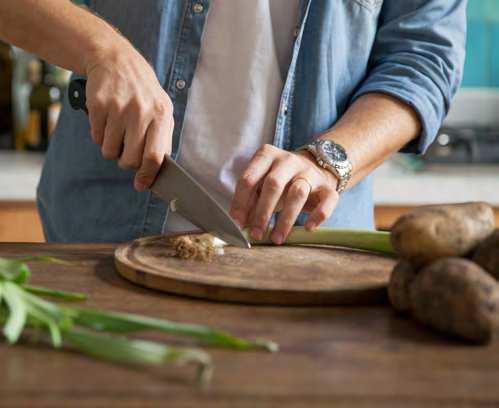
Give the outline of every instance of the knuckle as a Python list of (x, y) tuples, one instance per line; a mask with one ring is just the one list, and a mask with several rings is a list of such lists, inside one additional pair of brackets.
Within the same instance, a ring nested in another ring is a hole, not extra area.
[(256, 215), (254, 219), (254, 224), (257, 226), (262, 226), (262, 227), (266, 225), (267, 221), (267, 217), (264, 215)]
[(291, 189), (290, 194), (294, 197), (298, 199), (304, 199), (308, 197), (309, 193), (309, 187), (303, 183), (298, 183), (300, 184), (294, 184)]
[(267, 187), (270, 191), (276, 192), (282, 189), (282, 184), (281, 180), (277, 177), (272, 175), (269, 175), (266, 180), (265, 183)]
[(109, 110), (115, 113), (120, 113), (123, 111), (124, 107), (124, 105), (122, 101), (118, 98), (112, 98), (109, 102)]
[(141, 163), (136, 159), (126, 158), (122, 158), (118, 163), (119, 166), (124, 169), (131, 169), (135, 170), (139, 168)]
[(163, 160), (164, 154), (157, 151), (149, 151), (144, 154), (144, 160), (148, 162), (150, 164), (156, 167), (158, 167), (161, 165)]
[(145, 104), (140, 98), (136, 97), (129, 102), (129, 107), (132, 112), (137, 116), (140, 118), (146, 117), (148, 109), (146, 102)]
[(137, 180), (138, 180), (142, 183), (148, 185), (153, 182), (154, 176), (154, 175), (143, 170), (139, 170), (136, 175)]
[(106, 102), (106, 96), (102, 93), (97, 93), (91, 97), (87, 100), (87, 107), (91, 110), (97, 110), (101, 109), (105, 106)]
[(321, 221), (325, 220), (328, 216), (328, 214), (326, 210), (322, 208), (321, 208), (316, 211), (316, 218)]
[(264, 144), (257, 150), (257, 154), (258, 153), (262, 155), (265, 155), (273, 152), (274, 148), (274, 146), (269, 144)]
[(250, 174), (245, 174), (241, 177), (240, 184), (241, 182), (241, 187), (245, 189), (252, 189), (256, 184), (254, 177)]
[(161, 100), (156, 100), (153, 105), (153, 111), (156, 116), (166, 116), (170, 111), (170, 109), (168, 105), (165, 101)]
[(104, 159), (109, 160), (114, 160), (118, 158), (118, 153), (115, 151), (111, 149), (107, 148), (102, 148), (101, 151), (101, 153)]

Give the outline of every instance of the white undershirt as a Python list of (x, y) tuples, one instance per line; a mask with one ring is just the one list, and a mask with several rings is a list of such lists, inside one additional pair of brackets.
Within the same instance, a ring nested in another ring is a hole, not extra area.
[[(184, 123), (180, 153), (178, 161), (196, 180), (202, 184), (223, 207), (228, 209), (238, 178), (257, 149), (263, 144), (272, 142), (275, 129), (275, 122), (281, 94), (290, 60), (294, 38), (293, 34), (298, 18), (298, 0), (212, 0), (203, 37), (199, 60), (190, 90)], [(177, 214), (170, 213), (165, 228), (170, 231), (192, 230), (193, 226)]]

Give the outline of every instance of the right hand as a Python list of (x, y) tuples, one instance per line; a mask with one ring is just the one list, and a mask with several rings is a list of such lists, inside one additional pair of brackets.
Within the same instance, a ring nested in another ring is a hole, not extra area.
[(170, 154), (174, 124), (172, 102), (160, 84), (153, 70), (146, 60), (125, 39), (120, 39), (120, 44), (90, 59), (86, 66), (87, 84), (86, 88), (87, 104), (93, 141), (100, 146), (103, 157), (109, 160), (117, 160), (120, 168), (136, 170), (134, 186), (137, 191), (143, 191), (153, 183), (166, 154)]

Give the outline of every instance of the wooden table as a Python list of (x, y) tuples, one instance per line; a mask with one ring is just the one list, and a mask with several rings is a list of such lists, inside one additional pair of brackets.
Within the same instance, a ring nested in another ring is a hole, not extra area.
[(34, 265), (32, 282), (61, 289), (85, 291), (90, 297), (88, 305), (216, 326), (250, 337), (268, 337), (280, 343), (282, 351), (276, 354), (250, 353), (216, 350), (212, 352), (216, 368), (211, 386), (203, 391), (192, 384), (192, 370), (167, 367), (160, 370), (140, 369), (111, 365), (68, 352), (57, 351), (32, 345), (9, 346), (0, 343), (0, 407), (134, 406), (203, 407), (286, 407), (353, 406), (357, 407), (416, 406), (499, 406), (499, 342), (483, 347), (469, 346), (448, 340), (396, 315), (387, 305), (367, 307), (294, 308), (260, 307), (211, 303), (166, 295), (136, 287), (119, 277), (114, 271), (111, 245), (0, 244), (0, 256), (43, 253), (78, 262), (76, 266)]

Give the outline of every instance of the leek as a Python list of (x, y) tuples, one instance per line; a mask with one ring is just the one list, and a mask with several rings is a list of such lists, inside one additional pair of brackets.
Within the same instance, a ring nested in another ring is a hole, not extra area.
[[(351, 229), (342, 229), (323, 227), (318, 228), (312, 231), (308, 231), (303, 227), (293, 227), (284, 244), (287, 245), (318, 245), (335, 246), (376, 252), (391, 255), (396, 254), (391, 244), (389, 232)], [(271, 230), (269, 230), (261, 241), (252, 241), (251, 243), (255, 245), (268, 245), (273, 243), (270, 238)]]

